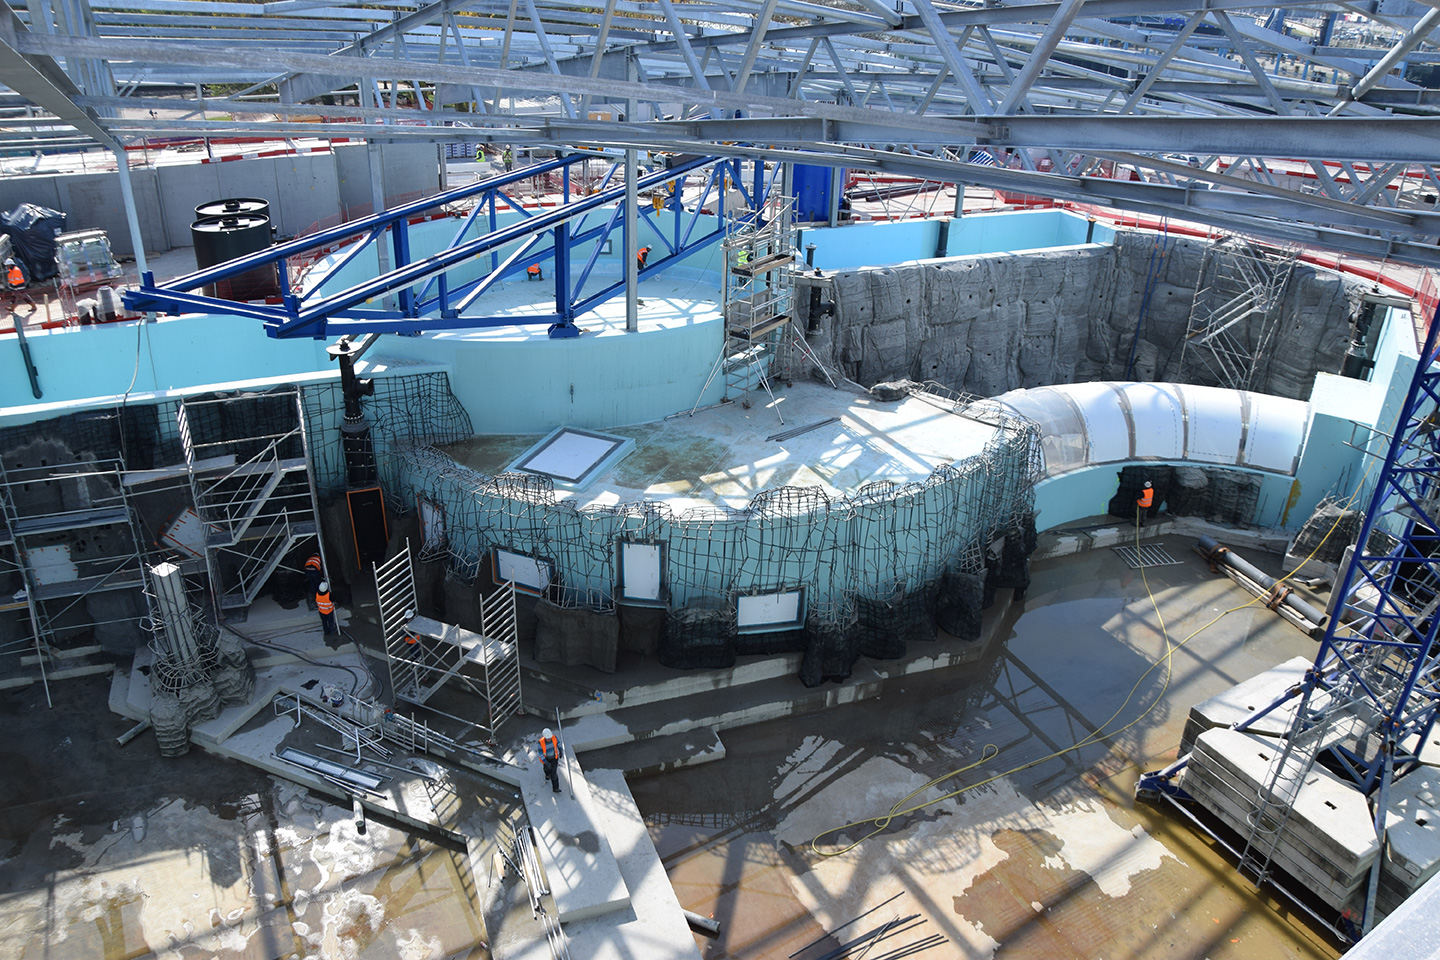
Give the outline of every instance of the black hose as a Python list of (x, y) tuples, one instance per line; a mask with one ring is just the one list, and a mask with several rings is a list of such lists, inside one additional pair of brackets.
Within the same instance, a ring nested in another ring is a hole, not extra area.
[(249, 636), (231, 626), (227, 625), (225, 629), (233, 633), (247, 643), (292, 656), (319, 668), (338, 669), (348, 671), (352, 675), (351, 699), (356, 698), (362, 681), (373, 685), (375, 679), (366, 665), (363, 676), (353, 667), (343, 664), (321, 662), (297, 650), (279, 645), (259, 640)]

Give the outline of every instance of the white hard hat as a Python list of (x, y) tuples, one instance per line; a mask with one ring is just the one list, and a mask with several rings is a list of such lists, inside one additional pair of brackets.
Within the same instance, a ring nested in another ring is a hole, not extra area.
[(6, 258), (4, 262), (5, 266), (11, 266), (15, 265), (15, 260), (12, 258)]
[(1144, 488), (1151, 488), (1152, 485), (1150, 481), (1145, 481), (1144, 484)]
[(546, 727), (542, 732), (542, 738), (553, 738), (553, 734), (550, 728)]
[(318, 592), (325, 593), (329, 591), (329, 586), (328, 581), (321, 581), (318, 587)]

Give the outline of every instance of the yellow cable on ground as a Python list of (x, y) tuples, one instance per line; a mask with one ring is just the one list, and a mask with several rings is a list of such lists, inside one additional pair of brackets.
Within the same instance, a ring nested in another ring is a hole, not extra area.
[[(849, 852), (866, 840), (886, 830), (897, 817), (902, 817), (1093, 744), (1105, 741), (1129, 730), (1146, 717), (1162, 700), (1172, 679), (1174, 654), (1192, 639), (1227, 615), (1257, 603), (1261, 596), (1221, 612), (1177, 643), (1172, 643), (1162, 613), (1148, 583), (1145, 567), (1141, 565), (1142, 582), (1157, 617), (1166, 650), (1137, 680), (1122, 703), (1105, 722), (1088, 735), (1071, 746), (912, 806), (905, 806), (920, 793), (975, 768), (999, 755), (999, 748), (993, 744), (986, 744), (979, 759), (931, 780), (899, 800), (883, 815), (830, 828), (816, 835), (809, 843), (812, 852), (821, 857), (834, 857)], [(1124, 710), (1146, 679), (1162, 662), (1166, 667), (1165, 680), (1151, 705), (1124, 726), (1108, 733), (1102, 733)], [(820, 841), (829, 835), (873, 824), (873, 829), (847, 845), (833, 850), (820, 850)], [(1315, 556), (1337, 527), (1342, 516), (1338, 515), (1315, 548), (1295, 570), (1300, 569)], [(1368, 464), (1355, 489), (1342, 508), (1348, 507), (1359, 494), (1370, 470)], [(1138, 504), (1135, 532), (1137, 553), (1140, 543), (1139, 508)], [(1290, 579), (1288, 575), (1276, 581), (1281, 582)]]

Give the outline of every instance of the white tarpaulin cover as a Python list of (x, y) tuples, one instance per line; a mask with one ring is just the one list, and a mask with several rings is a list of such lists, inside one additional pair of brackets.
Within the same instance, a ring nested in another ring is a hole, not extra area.
[(1288, 475), (1294, 474), (1305, 440), (1310, 406), (1305, 402), (1246, 391), (1170, 383), (1096, 382), (1051, 386), (1012, 391), (979, 403), (1029, 418), (1039, 424), (1046, 476), (1052, 477), (1098, 464), (1138, 460), (1158, 460), (1232, 466)]

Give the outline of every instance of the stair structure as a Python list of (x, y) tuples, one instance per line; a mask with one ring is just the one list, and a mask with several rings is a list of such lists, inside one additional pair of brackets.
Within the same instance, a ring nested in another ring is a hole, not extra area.
[(1299, 251), (1266, 246), (1237, 235), (1206, 247), (1198, 278), (1185, 338), (1182, 342), (1180, 368), (1184, 380), (1243, 390), (1257, 389), (1262, 385), (1279, 324), (1280, 306)]
[(251, 393), (221, 398), (187, 398), (178, 410), (179, 432), (196, 513), (205, 526), (204, 553), (213, 591), (221, 610), (242, 609), (250, 605), (285, 557), (301, 543), (317, 536), (318, 507), (310, 471), (308, 442), (302, 398), (297, 388), (275, 393)]

